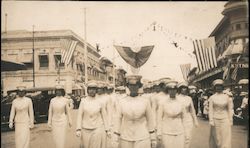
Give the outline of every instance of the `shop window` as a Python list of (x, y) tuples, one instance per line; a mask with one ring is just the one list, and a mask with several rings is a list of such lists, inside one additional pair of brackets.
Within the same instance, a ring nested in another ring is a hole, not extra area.
[(61, 63), (61, 55), (54, 55), (55, 63), (55, 67), (58, 68), (58, 62), (60, 67), (60, 68), (64, 68), (64, 63)]
[(40, 68), (48, 68), (49, 64), (49, 62), (48, 55), (39, 55), (39, 60)]
[(240, 30), (241, 28), (241, 24), (236, 24), (236, 30)]

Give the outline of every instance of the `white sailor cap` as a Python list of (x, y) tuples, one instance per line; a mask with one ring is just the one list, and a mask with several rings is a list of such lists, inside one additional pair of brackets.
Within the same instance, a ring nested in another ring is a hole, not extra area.
[(91, 81), (89, 81), (87, 85), (87, 87), (96, 88), (97, 88), (97, 82), (93, 80)]
[(26, 87), (24, 86), (18, 86), (17, 89), (19, 91), (25, 91), (26, 89)]
[(63, 85), (56, 85), (55, 87), (57, 90), (60, 89), (64, 89)]
[(187, 87), (191, 90), (195, 89), (194, 90), (198, 89), (197, 88), (197, 87), (193, 85), (191, 85)]
[(241, 91), (240, 96), (247, 96), (249, 94), (246, 92), (242, 92)]
[(248, 83), (248, 79), (242, 79), (237, 83), (240, 85), (247, 85)]
[(168, 89), (170, 88), (175, 89), (173, 88), (177, 88), (177, 86), (178, 82), (173, 80), (166, 85)]
[(132, 84), (137, 84), (137, 82), (140, 82), (142, 77), (141, 75), (129, 75), (126, 77), (127, 83)]
[(223, 85), (224, 83), (225, 82), (221, 79), (217, 79), (213, 81), (212, 85), (214, 86), (219, 85)]
[(124, 91), (126, 88), (124, 86), (120, 86), (118, 87), (114, 90), (120, 91)]
[(186, 82), (180, 82), (182, 83), (178, 83), (177, 87), (179, 88), (184, 87), (188, 88), (188, 83)]

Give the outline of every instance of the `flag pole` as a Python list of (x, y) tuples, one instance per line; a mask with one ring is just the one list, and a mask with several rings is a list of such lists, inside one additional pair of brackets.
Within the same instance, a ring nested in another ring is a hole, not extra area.
[(32, 48), (33, 62), (33, 87), (35, 87), (35, 57), (34, 44), (34, 27), (35, 27), (33, 24), (32, 28), (33, 26), (32, 37), (33, 35), (33, 40), (32, 44), (33, 48)]
[[(84, 61), (85, 65), (85, 85), (86, 87), (87, 86), (88, 78), (88, 68), (87, 70), (88, 63), (87, 65), (88, 61), (88, 58), (87, 53), (88, 55), (87, 46), (87, 35), (86, 26), (87, 28), (86, 24), (87, 26), (86, 17), (86, 8), (84, 8), (84, 42), (85, 40), (84, 45), (84, 55), (85, 63)], [(85, 86), (85, 91), (85, 95), (87, 95), (87, 89)]]

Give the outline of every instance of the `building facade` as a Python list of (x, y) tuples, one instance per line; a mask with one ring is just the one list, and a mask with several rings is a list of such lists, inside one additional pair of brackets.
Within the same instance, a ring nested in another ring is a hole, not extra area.
[[(69, 30), (47, 31), (39, 31), (33, 32), (25, 31), (10, 31), (2, 33), (1, 54), (2, 59), (10, 61), (24, 63), (28, 70), (23, 70), (11, 72), (1, 72), (2, 77), (3, 89), (4, 95), (9, 90), (13, 90), (19, 85), (23, 85), (27, 87), (52, 87), (59, 83), (65, 87), (66, 93), (71, 94), (71, 93), (81, 95), (84, 93), (85, 68), (84, 63), (84, 40), (80, 38), (77, 34)], [(87, 43), (88, 69), (87, 68), (88, 76), (88, 80), (106, 81), (107, 74), (104, 69), (101, 68), (100, 63), (100, 58), (101, 56), (94, 47)], [(34, 48), (34, 67), (33, 66), (33, 46)], [(33, 74), (33, 67), (35, 72)]]
[[(224, 79), (227, 87), (233, 87), (240, 79), (247, 78), (248, 80), (248, 72), (249, 64), (248, 66), (249, 58), (249, 53), (248, 48), (249, 36), (248, 31), (249, 33), (248, 6), (248, 1), (230, 1), (225, 4), (224, 9), (222, 13), (224, 16), (223, 18), (212, 32), (209, 37), (215, 36), (216, 48), (215, 52), (217, 59), (217, 67), (206, 72), (201, 74), (194, 72), (190, 73), (188, 77), (189, 82), (193, 83), (202, 88), (207, 88), (211, 87), (212, 81), (216, 79)], [(228, 67), (229, 73), (225, 72)]]

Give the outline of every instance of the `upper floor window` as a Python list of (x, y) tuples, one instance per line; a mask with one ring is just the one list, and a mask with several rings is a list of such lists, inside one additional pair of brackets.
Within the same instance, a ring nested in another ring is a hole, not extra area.
[(57, 69), (59, 65), (60, 67), (60, 68), (64, 67), (64, 63), (61, 63), (61, 55), (54, 55), (55, 62), (55, 66)]
[(234, 29), (239, 30), (241, 29), (241, 24), (236, 24), (236, 28)]
[(249, 27), (248, 23), (245, 23), (245, 28), (248, 29)]
[(39, 55), (39, 60), (40, 68), (47, 68), (49, 65), (49, 60), (48, 55)]

